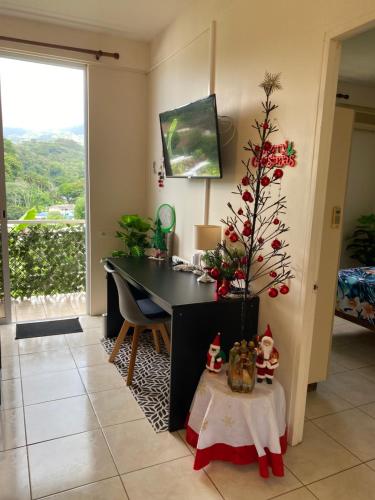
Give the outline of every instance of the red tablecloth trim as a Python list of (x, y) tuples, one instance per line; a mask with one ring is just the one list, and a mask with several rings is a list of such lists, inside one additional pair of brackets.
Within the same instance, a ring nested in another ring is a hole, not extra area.
[[(280, 437), (281, 454), (271, 453), (268, 448), (265, 448), (266, 455), (259, 457), (255, 445), (249, 445), (236, 447), (222, 443), (217, 443), (205, 449), (197, 449), (194, 465), (194, 469), (198, 470), (204, 467), (214, 460), (228, 461), (234, 464), (243, 465), (258, 462), (260, 476), (268, 479), (270, 466), (274, 476), (284, 476), (284, 469), (282, 455), (286, 452), (287, 446), (287, 429), (284, 435)], [(186, 439), (189, 444), (195, 448), (197, 447), (199, 435), (188, 425), (186, 427)]]

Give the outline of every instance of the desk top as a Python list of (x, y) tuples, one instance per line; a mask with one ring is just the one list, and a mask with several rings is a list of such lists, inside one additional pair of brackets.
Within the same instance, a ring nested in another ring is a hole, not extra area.
[(154, 301), (166, 310), (170, 312), (173, 307), (195, 304), (213, 302), (216, 300), (215, 295), (215, 283), (209, 284), (197, 282), (197, 275), (189, 272), (185, 272), (173, 271), (170, 262), (153, 260), (146, 257), (121, 257), (119, 258), (108, 258), (107, 261), (132, 284), (150, 294)]

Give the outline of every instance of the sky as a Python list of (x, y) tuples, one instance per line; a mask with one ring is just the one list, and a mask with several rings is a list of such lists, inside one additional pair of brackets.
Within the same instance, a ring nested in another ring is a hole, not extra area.
[(37, 131), (44, 131), (71, 127), (84, 124), (84, 70), (18, 60), (0, 57), (0, 72), (1, 102), (3, 122), (3, 127), (22, 128)]

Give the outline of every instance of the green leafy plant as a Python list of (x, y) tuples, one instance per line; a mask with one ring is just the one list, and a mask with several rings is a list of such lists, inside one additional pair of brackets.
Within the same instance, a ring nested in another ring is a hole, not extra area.
[(118, 222), (122, 230), (116, 232), (116, 237), (120, 239), (124, 244), (125, 250), (114, 251), (111, 255), (115, 257), (124, 256), (143, 256), (146, 248), (150, 247), (148, 236), (148, 231), (152, 228), (149, 220), (134, 214), (132, 215), (123, 215)]
[(352, 242), (345, 248), (351, 252), (350, 258), (357, 260), (361, 264), (365, 266), (375, 266), (375, 214), (370, 214), (368, 215), (363, 215), (357, 219), (357, 225), (351, 237), (347, 239)]

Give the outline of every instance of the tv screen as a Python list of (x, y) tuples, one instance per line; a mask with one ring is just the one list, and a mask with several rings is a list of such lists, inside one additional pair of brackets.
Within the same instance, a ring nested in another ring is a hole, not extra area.
[(170, 111), (160, 113), (160, 120), (163, 146), (164, 162), (167, 177), (206, 178), (222, 178), (219, 136), (215, 94), (206, 98)]

